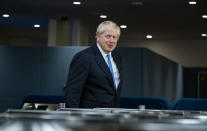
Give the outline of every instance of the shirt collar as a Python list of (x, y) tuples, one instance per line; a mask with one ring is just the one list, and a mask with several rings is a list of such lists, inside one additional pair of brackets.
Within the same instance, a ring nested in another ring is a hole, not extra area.
[(102, 55), (103, 56), (105, 57), (108, 53), (111, 57), (111, 52), (107, 53), (103, 50), (99, 44), (97, 42), (97, 46), (100, 51)]

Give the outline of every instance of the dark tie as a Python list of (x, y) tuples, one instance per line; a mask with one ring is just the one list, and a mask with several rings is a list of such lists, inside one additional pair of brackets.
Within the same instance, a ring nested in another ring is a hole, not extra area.
[(112, 75), (115, 88), (116, 88), (115, 77), (114, 79), (114, 74), (111, 61), (111, 58), (109, 54), (107, 54), (107, 56), (108, 66), (110, 70)]

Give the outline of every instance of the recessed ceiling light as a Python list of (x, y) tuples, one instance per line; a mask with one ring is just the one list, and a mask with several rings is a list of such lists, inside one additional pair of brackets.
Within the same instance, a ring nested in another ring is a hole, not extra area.
[(191, 5), (195, 5), (196, 3), (196, 1), (189, 1), (190, 6)]
[(7, 18), (11, 16), (8, 14), (3, 14), (2, 17)]
[(36, 28), (39, 28), (41, 26), (38, 24), (34, 24), (35, 29)]
[(100, 15), (100, 18), (107, 18), (107, 16), (105, 15)]
[(206, 37), (207, 35), (207, 34), (203, 34), (205, 33), (201, 34), (202, 37)]
[(152, 35), (146, 35), (147, 40), (148, 39), (151, 39), (152, 37)]
[(202, 18), (207, 18), (207, 15), (202, 15)]
[(75, 5), (80, 5), (82, 3), (77, 1), (72, 3)]
[(128, 27), (126, 25), (122, 25), (121, 24), (120, 28), (124, 29)]
[(135, 1), (130, 3), (135, 6), (139, 5), (143, 5), (143, 3), (139, 1)]

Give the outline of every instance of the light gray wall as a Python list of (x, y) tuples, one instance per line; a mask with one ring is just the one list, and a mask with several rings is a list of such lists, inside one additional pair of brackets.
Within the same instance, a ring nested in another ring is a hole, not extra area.
[(207, 57), (207, 50), (206, 52), (207, 46), (207, 42), (205, 38), (202, 40), (144, 40), (140, 41), (140, 40), (135, 41), (131, 40), (128, 42), (124, 41), (123, 43), (118, 43), (122, 46), (142, 47), (146, 48), (155, 52), (156, 53), (169, 59), (184, 66), (185, 67), (207, 67), (207, 61), (205, 57), (206, 55)]

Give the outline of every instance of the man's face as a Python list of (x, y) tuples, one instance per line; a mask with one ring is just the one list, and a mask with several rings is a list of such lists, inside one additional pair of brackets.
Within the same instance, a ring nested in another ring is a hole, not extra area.
[(101, 34), (99, 34), (96, 36), (97, 40), (97, 42), (106, 53), (112, 52), (115, 48), (117, 44), (118, 39), (118, 35), (115, 31), (111, 30), (107, 30), (105, 31)]

